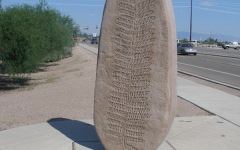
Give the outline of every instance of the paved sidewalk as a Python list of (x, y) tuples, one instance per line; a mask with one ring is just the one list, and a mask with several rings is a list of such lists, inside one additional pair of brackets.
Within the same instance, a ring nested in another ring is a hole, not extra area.
[(98, 48), (91, 46), (90, 46), (86, 44), (79, 43), (80, 46), (96, 54), (98, 54)]
[(177, 92), (179, 97), (180, 97), (190, 102), (195, 104), (200, 107), (227, 120), (239, 126), (240, 128), (240, 97), (234, 96), (224, 92), (205, 86), (182, 78), (178, 77)]
[[(177, 92), (179, 96), (199, 106), (206, 110), (216, 114), (216, 116), (188, 117), (176, 117), (170, 131), (163, 144), (157, 150), (240, 150), (240, 98), (215, 89), (178, 77)], [(66, 120), (38, 124), (21, 127), (0, 132), (0, 150), (104, 150), (97, 136), (92, 120)], [(96, 53), (98, 49), (89, 47), (87, 47)]]
[[(58, 121), (38, 124), (26, 126), (4, 131), (0, 132), (0, 150), (104, 150), (95, 130), (92, 120), (85, 120), (81, 121), (73, 120), (66, 120), (64, 121)], [(157, 150), (219, 150), (240, 150), (240, 128), (219, 117), (215, 116), (205, 116), (201, 117), (183, 117), (175, 118), (173, 125), (168, 135), (163, 143)]]

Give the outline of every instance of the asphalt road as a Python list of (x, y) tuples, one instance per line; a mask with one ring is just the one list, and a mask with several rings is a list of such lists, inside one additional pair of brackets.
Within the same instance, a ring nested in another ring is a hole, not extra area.
[(231, 48), (227, 49), (219, 48), (215, 48), (201, 47), (197, 47), (199, 55), (200, 54), (205, 54), (209, 55), (222, 56), (234, 58), (239, 58), (240, 60), (240, 50), (236, 50)]
[(221, 83), (235, 87), (239, 88), (240, 90), (240, 59), (236, 58), (222, 57), (219, 56), (205, 55), (198, 54), (197, 56), (190, 55), (188, 56), (178, 55), (178, 70), (181, 71), (199, 76), (200, 77), (212, 80)]
[[(178, 71), (179, 71), (197, 76), (206, 79), (232, 87), (235, 87), (236, 89), (240, 89), (240, 57), (238, 59), (238, 55), (240, 56), (240, 50), (236, 51), (237, 50), (225, 50), (221, 49), (205, 48), (198, 48), (199, 52), (197, 56), (191, 55), (178, 55)], [(94, 44), (88, 44), (97, 48), (98, 45)], [(230, 57), (230, 55), (236, 57)]]

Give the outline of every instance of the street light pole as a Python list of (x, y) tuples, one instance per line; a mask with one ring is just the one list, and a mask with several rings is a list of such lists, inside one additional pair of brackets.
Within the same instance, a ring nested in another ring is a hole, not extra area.
[(191, 4), (190, 17), (190, 42), (192, 42), (192, 0), (191, 0)]

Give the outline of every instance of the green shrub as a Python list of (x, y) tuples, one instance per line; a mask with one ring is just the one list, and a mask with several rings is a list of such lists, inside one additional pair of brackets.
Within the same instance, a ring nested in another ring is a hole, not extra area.
[(41, 59), (41, 50), (39, 46), (40, 43), (35, 41), (41, 38), (39, 34), (39, 30), (37, 27), (36, 20), (37, 18), (32, 15), (34, 10), (32, 7), (24, 5), (25, 6), (16, 6), (9, 8), (2, 12), (1, 16), (0, 27), (1, 55), (2, 62), (5, 69), (7, 73), (13, 73), (13, 74), (22, 72), (26, 73), (30, 72), (36, 68), (37, 68)]
[(77, 30), (76, 26), (71, 18), (67, 16), (62, 16), (59, 12), (55, 10), (50, 8), (45, 2), (41, 1), (38, 5), (34, 6), (26, 5), (17, 5), (3, 9), (0, 13), (0, 61), (2, 61), (2, 65), (6, 73), (13, 74), (24, 73), (28, 73), (32, 72), (38, 68), (41, 63), (45, 62), (56, 61), (70, 54), (67, 54), (65, 49), (73, 46), (73, 36)]

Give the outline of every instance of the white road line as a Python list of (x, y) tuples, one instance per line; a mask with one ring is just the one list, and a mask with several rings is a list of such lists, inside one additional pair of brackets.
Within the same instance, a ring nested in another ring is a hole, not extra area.
[(194, 77), (196, 77), (207, 81), (215, 83), (226, 86), (232, 88), (239, 90), (240, 90), (240, 87), (235, 86), (225, 83), (221, 82), (208, 78), (194, 74), (187, 72), (186, 72), (182, 70), (178, 70), (178, 72), (185, 74), (190, 75)]
[(229, 75), (237, 77), (240, 77), (239, 75), (237, 75), (225, 72), (215, 70), (207, 68), (197, 66), (183, 63), (178, 62), (178, 64), (187, 65), (185, 66), (190, 66), (198, 68), (207, 70), (215, 72)]
[[(239, 64), (229, 63), (224, 62), (220, 62), (209, 60), (202, 58), (192, 58), (188, 57), (190, 58), (188, 59), (197, 60), (208, 62), (218, 63), (228, 65), (240, 67), (240, 65)], [(211, 55), (210, 57), (212, 57)], [(208, 55), (208, 57), (209, 57), (209, 56)], [(233, 58), (232, 57), (232, 59), (233, 59)]]
[[(215, 70), (202, 67), (192, 65), (178, 62), (178, 64), (180, 64), (194, 67), (203, 69), (211, 71), (225, 74), (237, 77), (240, 77), (239, 75), (232, 74), (228, 73)], [(92, 47), (89, 49), (94, 49), (91, 51), (97, 54), (98, 53), (97, 48), (89, 46)], [(88, 46), (84, 47), (86, 46), (84, 46), (85, 44), (78, 43), (81, 44), (79, 45), (87, 49), (90, 47)]]

